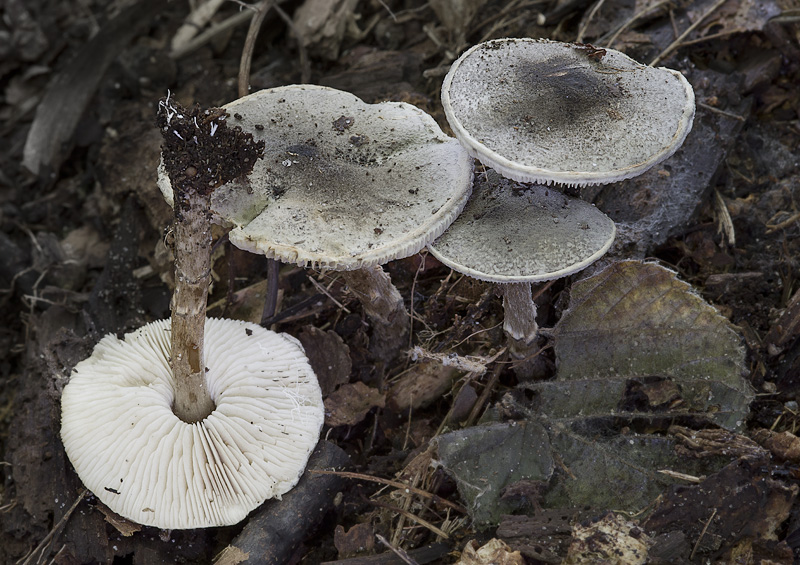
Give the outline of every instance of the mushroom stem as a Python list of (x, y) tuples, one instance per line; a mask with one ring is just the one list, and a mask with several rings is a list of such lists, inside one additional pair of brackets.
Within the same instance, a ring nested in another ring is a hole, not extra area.
[(502, 284), (504, 311), (504, 330), (508, 338), (509, 353), (514, 361), (513, 368), (519, 380), (532, 380), (540, 371), (540, 360), (533, 356), (539, 350), (538, 327), (536, 320), (536, 306), (531, 294), (531, 285), (528, 281), (519, 283), (508, 283)]
[(343, 276), (347, 285), (360, 301), (365, 312), (372, 324), (373, 332), (373, 341), (371, 349), (376, 356), (387, 361), (396, 355), (407, 337), (410, 325), (410, 319), (401, 295), (392, 282), (390, 276), (379, 266), (374, 266), (348, 271), (343, 271)]
[(236, 178), (248, 178), (257, 159), (263, 155), (264, 142), (254, 142), (251, 134), (246, 134), (238, 127), (228, 128), (226, 111), (219, 109), (202, 110), (198, 105), (188, 110), (168, 98), (160, 100), (156, 122), (163, 136), (162, 157), (173, 193), (175, 221), (175, 287), (171, 304), (171, 366), (174, 382), (173, 413), (184, 422), (193, 423), (201, 421), (213, 411), (215, 406), (207, 387), (204, 349), (205, 317), (211, 270), (211, 197), (216, 188)]
[(211, 272), (211, 246), (212, 240), (207, 212), (210, 208), (210, 192), (206, 195), (195, 193), (185, 193), (188, 205), (181, 214), (176, 214), (175, 237), (175, 287), (171, 303), (172, 343), (171, 366), (175, 383), (175, 395), (173, 411), (183, 422), (192, 423), (202, 420), (214, 410), (215, 406), (206, 384), (205, 374), (204, 335), (207, 299)]
[(534, 342), (538, 334), (538, 326), (536, 322), (536, 307), (531, 294), (531, 284), (527, 282), (502, 284), (504, 312), (504, 330), (508, 337), (523, 346), (527, 346)]

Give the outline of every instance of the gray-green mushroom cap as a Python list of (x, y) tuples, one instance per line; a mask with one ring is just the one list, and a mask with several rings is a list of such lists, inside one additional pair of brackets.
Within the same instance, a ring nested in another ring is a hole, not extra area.
[[(230, 241), (238, 247), (289, 263), (339, 270), (352, 270), (381, 264), (416, 253), (436, 237), (458, 216), (471, 191), (472, 159), (456, 139), (446, 136), (431, 117), (411, 104), (391, 102), (368, 105), (352, 94), (320, 86), (295, 85), (260, 91), (226, 105), (231, 126), (238, 125), (266, 144), (264, 158), (259, 160), (246, 183), (233, 182), (217, 189), (212, 200), (213, 211), (222, 221), (231, 224)], [(171, 202), (171, 189), (166, 175), (160, 174), (159, 183), (166, 199)]]
[(578, 186), (609, 183), (637, 176), (672, 155), (682, 143), (691, 128), (695, 110), (694, 90), (681, 73), (670, 69), (645, 66), (615, 50), (539, 39), (498, 39), (474, 46), (453, 63), (442, 85), (442, 102), (447, 119), (455, 135), (471, 154), (506, 177), (522, 182), (555, 183)]
[(445, 265), (477, 279), (501, 283), (516, 283), (552, 280), (580, 271), (604, 255), (614, 241), (615, 229), (613, 221), (591, 204), (565, 195), (552, 187), (520, 183), (503, 178), (494, 171), (477, 175), (472, 195), (461, 215), (436, 241), (428, 246), (431, 253)]

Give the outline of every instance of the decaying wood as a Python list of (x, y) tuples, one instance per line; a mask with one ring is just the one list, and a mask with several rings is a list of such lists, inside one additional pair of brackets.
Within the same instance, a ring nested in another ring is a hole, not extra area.
[[(294, 549), (302, 543), (307, 533), (313, 530), (334, 506), (334, 496), (343, 486), (345, 478), (332, 474), (317, 474), (308, 471), (345, 467), (349, 465), (349, 457), (342, 449), (326, 441), (321, 441), (311, 456), (306, 472), (295, 487), (280, 500), (267, 501), (251, 518), (240, 534), (233, 540), (228, 550), (215, 561), (215, 565), (231, 565), (239, 563), (266, 565), (270, 564), (281, 565), (287, 563)], [(247, 560), (230, 560), (235, 555), (239, 559), (246, 554)]]

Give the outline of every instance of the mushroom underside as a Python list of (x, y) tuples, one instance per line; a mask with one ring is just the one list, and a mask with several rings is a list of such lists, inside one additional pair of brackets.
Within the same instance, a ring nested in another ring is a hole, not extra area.
[(192, 425), (182, 421), (171, 411), (174, 389), (170, 367), (170, 320), (152, 322), (120, 340), (111, 334), (100, 341), (91, 356), (76, 366), (62, 396), (62, 439), (68, 456), (83, 483), (112, 510), (138, 523), (168, 529), (196, 528), (236, 524), (266, 499), (280, 496), (295, 486), (318, 439), (324, 416), (320, 388), (300, 344), (294, 338), (269, 331), (254, 324), (231, 320), (208, 319), (206, 325), (206, 380), (216, 407), (208, 417)]

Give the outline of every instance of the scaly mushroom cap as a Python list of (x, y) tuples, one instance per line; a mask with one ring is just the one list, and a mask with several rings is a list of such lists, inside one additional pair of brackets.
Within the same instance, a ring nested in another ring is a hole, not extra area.
[[(228, 236), (235, 246), (289, 263), (339, 270), (351, 270), (380, 264), (414, 254), (439, 235), (457, 217), (466, 202), (471, 188), (472, 159), (456, 140), (445, 135), (431, 117), (411, 104), (390, 102), (368, 105), (352, 94), (320, 86), (294, 85), (256, 92), (224, 106), (231, 115), (230, 122), (266, 142), (264, 158), (257, 162), (248, 183), (229, 183), (216, 191), (212, 203), (216, 215), (234, 226)], [(159, 184), (166, 199), (172, 202), (168, 178), (160, 169)]]
[(113, 511), (136, 522), (165, 529), (199, 528), (235, 524), (267, 499), (280, 496), (295, 486), (319, 437), (324, 415), (320, 387), (299, 343), (294, 338), (263, 329), (258, 325), (232, 320), (208, 319), (206, 323), (206, 378), (216, 408), (206, 419), (191, 425), (180, 420), (172, 413), (173, 385), (170, 363), (170, 320), (154, 322), (120, 339), (110, 334), (98, 343), (91, 357), (77, 364), (62, 396), (62, 439), (68, 456), (83, 483)]
[(601, 50), (588, 45), (562, 43), (540, 39), (498, 39), (474, 46), (454, 62), (443, 83), (442, 100), (445, 113), (455, 135), (474, 157), (507, 177), (521, 182), (558, 183), (577, 186), (609, 183), (637, 176), (673, 154), (682, 143), (691, 128), (695, 110), (694, 95), (691, 85), (678, 71), (645, 66), (612, 49)]
[(493, 170), (477, 176), (471, 198), (459, 218), (433, 243), (428, 246), (431, 253), (445, 265), (477, 279), (501, 283), (531, 282), (555, 279), (580, 271), (605, 254), (614, 240), (615, 228), (613, 221), (592, 205), (579, 199), (569, 197), (550, 187), (519, 183), (503, 178)]

